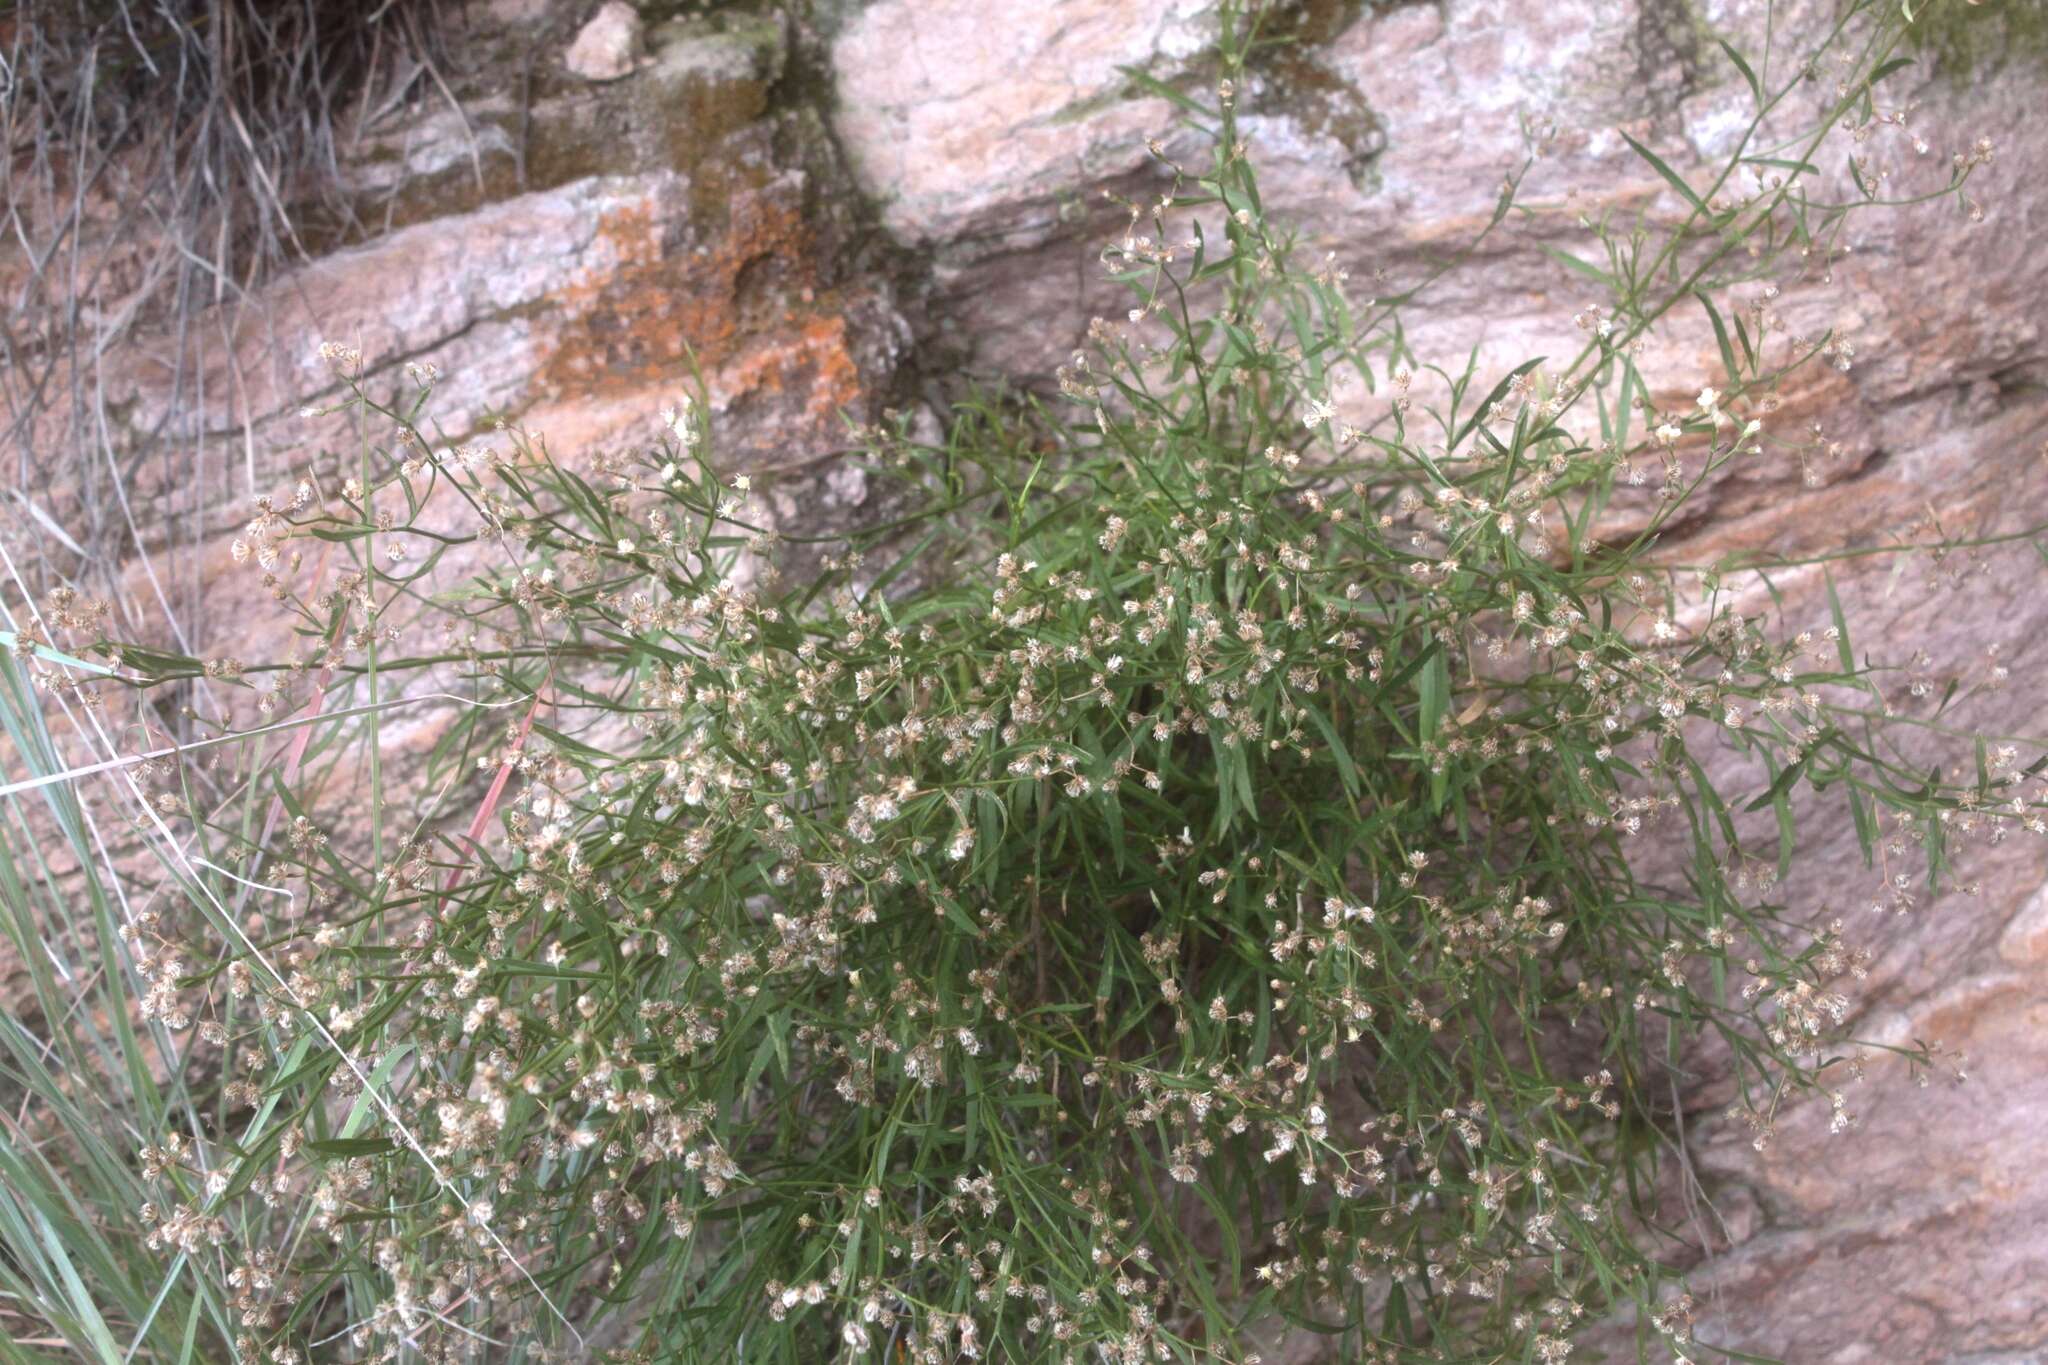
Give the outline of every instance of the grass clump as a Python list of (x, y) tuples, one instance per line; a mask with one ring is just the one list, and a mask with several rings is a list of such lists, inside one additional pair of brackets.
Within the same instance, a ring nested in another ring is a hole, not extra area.
[[(1707, 1359), (1643, 1220), (1670, 1134), (1674, 1060), (1706, 1052), (1762, 1145), (1791, 1104), (1831, 1104), (1844, 1127), (1851, 944), (1769, 893), (1799, 846), (1794, 796), (1823, 788), (1874, 842), (1911, 840), (1938, 878), (1958, 829), (2043, 831), (2012, 747), (1991, 747), (1967, 781), (1931, 776), (1889, 741), (1884, 668), (1856, 658), (1844, 621), (1786, 640), (1740, 608), (1729, 567), (1692, 593), (1653, 560), (1659, 533), (1720, 470), (1799, 451), (1767, 419), (1790, 376), (1847, 352), (1782, 324), (1763, 282), (1825, 262), (1880, 178), (1838, 204), (1808, 190), (1822, 147), (1884, 130), (1872, 98), (1899, 31), (1869, 6), (1785, 70), (1733, 58), (1758, 100), (1748, 137), (1704, 189), (1639, 145), (1676, 215), (1588, 225), (1580, 350), (1488, 376), (1415, 356), (1401, 320), (1421, 291), (1360, 304), (1266, 218), (1234, 105), (1256, 25), (1225, 22), (1213, 92), (1170, 92), (1215, 144), (1103, 254), (1133, 300), (1060, 375), (1065, 404), (969, 400), (937, 444), (896, 425), (865, 432), (859, 460), (901, 514), (861, 534), (808, 541), (769, 530), (748, 477), (719, 473), (703, 392), (679, 400), (658, 447), (575, 466), (523, 434), (451, 448), (426, 421), (432, 375), (387, 392), (345, 345), (327, 348), (361, 443), (258, 512), (236, 549), (303, 635), (296, 659), (208, 661), (107, 641), (77, 602), (20, 623), (5, 713), (42, 774), (8, 793), (51, 800), (92, 885), (104, 1009), (69, 1013), (50, 973), (42, 1042), (13, 1027), (6, 1076), (40, 1109), (41, 1134), (8, 1128), (8, 1293), (51, 1336), (96, 1359), (463, 1359), (1248, 1361), (1289, 1329), (1321, 1334), (1343, 1360), (1563, 1360), (1589, 1325), (1633, 1305), (1644, 1341)], [(246, 696), (268, 720), (139, 764), (123, 756), (116, 714), (174, 685)], [(49, 724), (65, 708), (162, 867), (159, 896), (97, 854)], [(1674, 406), (1637, 367), (1645, 337), (1675, 310), (1705, 308), (1722, 340), (1722, 382)], [(418, 783), (385, 771), (389, 726), (433, 707), (448, 717)], [(24, 896), (12, 926), (31, 950), (42, 925)], [(1510, 178), (1488, 233), (1519, 214)]]

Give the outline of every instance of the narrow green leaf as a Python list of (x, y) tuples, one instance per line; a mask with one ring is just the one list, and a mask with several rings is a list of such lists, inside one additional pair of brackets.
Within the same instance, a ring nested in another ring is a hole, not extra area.
[(1705, 291), (1695, 289), (1694, 294), (1706, 311), (1716, 338), (1718, 348), (1728, 383), (1733, 385), (1741, 382), (1741, 369), (1737, 364), (1734, 350), (1731, 344), (1728, 331), (1719, 312)]
[(304, 1144), (306, 1149), (321, 1155), (344, 1159), (388, 1153), (397, 1150), (398, 1142), (389, 1138), (367, 1138), (338, 1138), (318, 1140), (309, 1140)]
[(1641, 157), (1698, 212), (1711, 218), (1712, 214), (1705, 203), (1686, 181), (1661, 158), (1624, 132), (1620, 136)]
[(1733, 46), (1725, 40), (1717, 37), (1717, 43), (1742, 75), (1751, 91), (1753, 98), (1760, 103), (1763, 98), (1763, 91), (1756, 75), (1743, 55)]

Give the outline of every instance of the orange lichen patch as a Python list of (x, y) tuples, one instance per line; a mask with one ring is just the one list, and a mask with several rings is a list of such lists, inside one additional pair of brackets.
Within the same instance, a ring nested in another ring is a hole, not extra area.
[(578, 404), (606, 406), (625, 397), (669, 392), (688, 377), (692, 362), (705, 375), (721, 408), (758, 397), (778, 399), (794, 407), (784, 434), (822, 435), (833, 430), (840, 410), (860, 404), (865, 387), (835, 295), (818, 289), (811, 236), (801, 220), (800, 197), (791, 185), (774, 183), (734, 192), (720, 232), (696, 243), (667, 226), (662, 204), (652, 199), (616, 207), (601, 218), (593, 254), (598, 263), (557, 293), (540, 325), (544, 355), (533, 390), (545, 400), (575, 396)]
[[(656, 202), (645, 200), (613, 207), (600, 218), (592, 251), (601, 260), (561, 286), (549, 301), (547, 318), (555, 321), (548, 338), (549, 352), (535, 377), (536, 389), (548, 393), (630, 387), (642, 382), (649, 371), (674, 366), (683, 356), (683, 328), (689, 325), (708, 342), (723, 340), (697, 329), (721, 311), (712, 305), (720, 284), (716, 268), (692, 272), (678, 270), (669, 258)], [(720, 330), (731, 331), (729, 320)]]
[(849, 346), (847, 319), (837, 314), (815, 313), (798, 320), (794, 333), (778, 332), (764, 338), (763, 344), (748, 349), (720, 371), (718, 385), (727, 399), (754, 394), (780, 394), (800, 388), (804, 415), (822, 428), (843, 411), (856, 405), (863, 395), (862, 378)]

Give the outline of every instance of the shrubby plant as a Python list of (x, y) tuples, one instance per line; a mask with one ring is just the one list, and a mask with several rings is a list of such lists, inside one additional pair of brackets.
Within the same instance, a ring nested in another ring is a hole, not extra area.
[[(362, 445), (260, 510), (236, 546), (306, 641), (292, 660), (210, 662), (102, 642), (92, 613), (70, 599), (23, 626), (12, 674), (106, 714), (199, 681), (250, 690), (267, 720), (197, 755), (116, 768), (174, 883), (166, 895), (96, 905), (149, 1035), (184, 1068), (163, 1088), (129, 1035), (96, 1064), (134, 1082), (148, 1251), (169, 1282), (110, 1324), (68, 1300), (54, 1263), (10, 1271), (69, 1339), (192, 1359), (465, 1359), (1249, 1361), (1298, 1329), (1344, 1360), (1563, 1360), (1588, 1325), (1633, 1305), (1646, 1351), (1708, 1359), (1646, 1219), (1669, 1134), (1674, 1058), (1711, 1056), (1761, 1146), (1790, 1105), (1827, 1105), (1849, 1125), (1851, 940), (1770, 894), (1798, 843), (1793, 795), (1821, 788), (1896, 873), (1909, 848), (1939, 878), (1954, 839), (2044, 831), (2012, 746), (1990, 746), (1965, 782), (1933, 778), (1886, 742), (1885, 669), (1857, 658), (1842, 618), (1788, 639), (1740, 608), (1735, 567), (1687, 582), (1657, 565), (1658, 534), (1724, 466), (1805, 457), (1771, 413), (1789, 374), (1849, 353), (1778, 318), (1770, 281), (1825, 272), (1851, 214), (1886, 201), (1881, 160), (1915, 135), (1875, 101), (1901, 30), (1888, 9), (1849, 5), (1825, 50), (1727, 60), (1756, 98), (1755, 121), (1710, 185), (1688, 182), (1640, 144), (1679, 217), (1587, 220), (1597, 254), (1566, 258), (1581, 348), (1491, 375), (1417, 356), (1401, 322), (1426, 289), (1364, 301), (1267, 218), (1234, 111), (1257, 18), (1225, 22), (1213, 89), (1169, 92), (1215, 146), (1102, 253), (1132, 300), (1060, 374), (1062, 402), (969, 398), (936, 442), (896, 418), (862, 434), (858, 460), (894, 509), (885, 525), (811, 541), (769, 529), (747, 476), (720, 468), (702, 389), (678, 398), (659, 446), (582, 463), (519, 431), (462, 448), (432, 434), (426, 370), (390, 397), (345, 345), (328, 349)], [(1679, 404), (1638, 363), (1652, 328), (1704, 308), (1720, 341), (1723, 377)], [(453, 713), (421, 782), (400, 790), (383, 770), (387, 727), (425, 703)], [(1810, 182), (1845, 146), (1861, 195), (1829, 204)], [(1957, 155), (1943, 193), (1957, 201), (1983, 144)], [(1488, 232), (1519, 214), (1510, 177)]]

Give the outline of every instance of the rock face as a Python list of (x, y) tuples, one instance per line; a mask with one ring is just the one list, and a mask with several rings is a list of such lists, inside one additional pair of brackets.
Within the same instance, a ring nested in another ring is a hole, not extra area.
[(1124, 67), (1171, 69), (1206, 49), (1214, 32), (1213, 4), (1192, 0), (1124, 9), (1087, 0), (1018, 6), (997, 24), (978, 0), (933, 0), (929, 3), (877, 3), (859, 12), (833, 45), (832, 62), (840, 102), (834, 123), (865, 185), (878, 199), (886, 229), (907, 242), (936, 249), (1028, 231), (1033, 209), (1134, 169), (1146, 157), (1145, 139), (1174, 132), (1174, 111), (1164, 98), (1130, 98)]
[[(326, 338), (361, 347), (374, 383), (396, 385), (406, 361), (444, 373), (434, 411), (453, 439), (487, 439), (499, 417), (515, 417), (567, 456), (647, 436), (694, 364), (709, 384), (722, 449), (744, 466), (786, 472), (794, 518), (828, 519), (861, 496), (860, 480), (829, 476), (845, 416), (864, 420), (914, 381), (925, 356), (976, 372), (1042, 379), (1118, 300), (1092, 263), (1092, 248), (1124, 219), (1102, 193), (1157, 194), (1169, 159), (1200, 154), (1171, 101), (1126, 71), (1206, 96), (1200, 57), (1216, 16), (1207, 1), (844, 0), (676, 20), (673, 5), (501, 0), (456, 46), (455, 103), (421, 97), (364, 124), (340, 173), (358, 226), (245, 301), (206, 314), (190, 365), (161, 364), (170, 337), (143, 332), (99, 368), (117, 449), (133, 452), (142, 539), (185, 525), (183, 577), (210, 582), (250, 495), (288, 485), (308, 460), (299, 408), (332, 390), (314, 350)], [(1969, 1055), (1969, 1084), (1921, 1091), (1901, 1067), (1875, 1066), (1849, 1099), (1861, 1128), (1830, 1138), (1824, 1111), (1794, 1113), (1762, 1154), (1725, 1121), (1709, 1065), (1688, 1104), (1688, 1146), (1712, 1209), (1697, 1209), (1703, 1341), (1803, 1361), (2021, 1361), (2048, 1351), (2048, 861), (2037, 847), (1970, 851), (1978, 891), (1898, 909), (1839, 812), (1775, 894), (1821, 921), (1838, 914), (1876, 957), (1856, 992), (1861, 1032), (1889, 1041), (1929, 1038)], [(1534, 154), (1516, 219), (1460, 259), (1409, 313), (1414, 350), (1455, 368), (1474, 346), (1487, 381), (1525, 358), (1576, 348), (1570, 315), (1597, 298), (1544, 251), (1585, 252), (1584, 214), (1673, 213), (1672, 192), (1618, 134), (1627, 131), (1689, 174), (1725, 151), (1746, 125), (1749, 91), (1713, 35), (1758, 53), (1770, 14), (1776, 77), (1837, 10), (1832, 0), (1297, 1), (1240, 99), (1268, 203), (1367, 293), (1404, 290), (1480, 236), (1506, 176)], [(2020, 53), (1968, 71), (1902, 71), (1887, 88), (1908, 122), (1883, 129), (1870, 149), (1902, 196), (1939, 187), (1949, 154), (1989, 136), (1998, 155), (1970, 184), (1987, 220), (1973, 226), (1952, 202), (1856, 218), (1835, 257), (1757, 284), (1792, 328), (1849, 342), (1848, 369), (1810, 368), (1783, 395), (1775, 427), (1815, 439), (1718, 482), (1668, 553), (1690, 563), (1739, 547), (1799, 555), (1914, 539), (1999, 536), (2048, 520), (2048, 341), (2037, 300), (2048, 296), (2048, 149), (2032, 126), (2048, 90), (2048, 64)], [(2030, 678), (2048, 617), (2035, 550), (2023, 543), (1835, 570), (1862, 651), (1903, 665), (1897, 709), (1930, 719), (1951, 676), (1965, 699), (1941, 723), (1998, 734), (2040, 732)], [(1674, 403), (1719, 374), (1716, 343), (1702, 313), (1661, 324), (1643, 365)], [(25, 430), (24, 492), (68, 516), (54, 418)], [(1826, 586), (1816, 570), (1776, 577), (1785, 631), (1827, 625)], [(172, 603), (203, 641), (230, 630), (197, 589)], [(1929, 761), (1970, 762), (1969, 747), (1928, 735)]]

